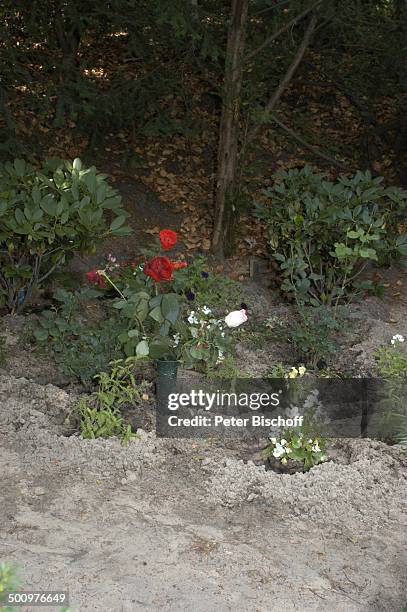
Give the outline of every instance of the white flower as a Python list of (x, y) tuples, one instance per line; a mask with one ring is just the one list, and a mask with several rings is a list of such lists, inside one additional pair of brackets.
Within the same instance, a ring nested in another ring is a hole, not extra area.
[(178, 345), (180, 341), (180, 335), (181, 334), (177, 333), (173, 335), (174, 346), (178, 346)]
[(394, 335), (391, 341), (391, 344), (394, 345), (398, 342), (399, 343), (405, 342), (403, 341), (405, 340), (404, 338), (401, 334), (398, 334)]
[(311, 440), (310, 438), (308, 441), (308, 444), (312, 444), (313, 442), (312, 438)]
[(221, 332), (221, 337), (225, 337), (225, 332)]
[(284, 465), (287, 463), (287, 459), (284, 457), (281, 459), (281, 463)]
[(307, 369), (303, 366), (300, 366), (298, 369), (299, 375), (302, 376), (305, 374), (306, 370)]
[(198, 319), (195, 314), (195, 311), (191, 311), (187, 319), (190, 324), (198, 324)]
[(275, 445), (277, 441), (275, 437), (271, 437), (273, 438), (270, 438), (271, 443)]
[(281, 439), (280, 444), (283, 446), (285, 446), (287, 443), (288, 442), (284, 439)]
[(231, 328), (237, 327), (239, 326), (248, 320), (247, 314), (245, 309), (242, 309), (238, 311), (233, 311), (228, 314), (225, 318), (225, 322), (228, 327)]
[(321, 452), (321, 450), (319, 446), (318, 441), (315, 441), (315, 442), (312, 447), (312, 451), (315, 452)]
[(201, 311), (205, 314), (211, 314), (212, 312), (210, 308), (205, 305), (201, 308)]
[(285, 449), (281, 444), (277, 442), (275, 449), (273, 451), (273, 456), (276, 458), (278, 458), (285, 454)]

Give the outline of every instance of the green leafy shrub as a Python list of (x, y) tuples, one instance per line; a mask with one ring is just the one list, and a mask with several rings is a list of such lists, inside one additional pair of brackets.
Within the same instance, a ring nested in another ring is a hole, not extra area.
[(133, 405), (140, 401), (147, 388), (147, 383), (137, 384), (133, 369), (136, 358), (129, 358), (124, 361), (119, 359), (111, 363), (111, 368), (109, 372), (102, 372), (95, 377), (98, 382), (98, 389), (88, 398), (81, 398), (77, 405), (76, 409), (81, 419), (80, 430), (82, 438), (105, 438), (116, 436), (126, 443), (135, 436), (130, 424), (125, 423), (121, 413), (121, 408), (126, 405)]
[[(268, 241), (273, 257), (280, 269), (281, 289), (294, 297), (298, 302), (309, 302), (314, 305), (337, 303), (353, 296), (358, 289), (357, 279), (370, 261), (383, 262), (395, 257), (407, 255), (407, 235), (399, 235), (399, 229), (405, 219), (407, 192), (395, 187), (387, 188), (382, 186), (383, 177), (372, 178), (369, 172), (358, 172), (351, 178), (341, 177), (335, 182), (328, 181), (324, 174), (315, 172), (307, 166), (302, 169), (292, 169), (277, 174), (274, 186), (265, 190), (264, 194), (271, 201), (269, 206), (256, 204), (256, 215), (265, 221)], [(369, 288), (365, 282), (363, 288)]]
[(99, 322), (90, 323), (84, 319), (82, 314), (84, 301), (101, 294), (92, 289), (88, 288), (72, 292), (60, 289), (55, 292), (54, 299), (59, 303), (54, 309), (44, 311), (38, 318), (37, 323), (31, 323), (32, 333), (40, 346), (51, 350), (58, 366), (64, 374), (75, 377), (85, 383), (89, 383), (97, 373), (108, 369), (109, 364), (112, 360), (123, 357), (122, 346), (118, 336), (126, 331), (126, 322), (121, 319), (115, 310), (111, 309), (107, 317)]
[(98, 242), (110, 235), (117, 236), (130, 234), (130, 229), (124, 225), (127, 214), (121, 207), (121, 197), (106, 181), (106, 175), (98, 174), (95, 167), (84, 168), (80, 160), (76, 158), (73, 163), (60, 160), (50, 160), (37, 170), (20, 158), (8, 163), (0, 167), (0, 294), (10, 312), (20, 312), (29, 301), (35, 289), (44, 282), (56, 268), (67, 261), (76, 252), (82, 253), (94, 251)]

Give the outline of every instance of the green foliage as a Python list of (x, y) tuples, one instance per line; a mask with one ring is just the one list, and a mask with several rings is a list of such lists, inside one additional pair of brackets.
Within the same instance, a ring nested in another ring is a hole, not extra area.
[(128, 269), (120, 272), (118, 278), (114, 278), (112, 282), (120, 297), (114, 300), (113, 306), (121, 315), (127, 328), (118, 337), (127, 356), (148, 357), (152, 359), (172, 358), (172, 342), (170, 335), (174, 331), (181, 312), (182, 297), (172, 290), (171, 284), (168, 292), (159, 293), (158, 284), (143, 273), (142, 269), (138, 268), (130, 272)]
[(238, 306), (244, 300), (241, 285), (237, 282), (224, 275), (214, 272), (209, 269), (207, 259), (203, 257), (194, 257), (187, 267), (179, 271), (174, 286), (176, 290), (186, 291), (187, 295), (194, 299), (190, 301), (196, 302), (198, 306), (208, 305), (219, 310), (230, 310), (232, 305)]
[(15, 569), (12, 565), (7, 562), (2, 561), (4, 562), (0, 562), (0, 607), (3, 612), (14, 612), (16, 609), (13, 607), (5, 606), (5, 601), (2, 595), (6, 592), (16, 590), (19, 588), (19, 581), (17, 578)]
[(333, 337), (334, 333), (338, 331), (340, 327), (338, 320), (335, 319), (330, 309), (324, 306), (318, 307), (298, 308), (298, 318), (287, 327), (288, 338), (293, 344), (299, 355), (309, 367), (315, 369), (319, 365), (326, 364), (335, 352), (337, 345)]
[(126, 405), (134, 405), (140, 402), (147, 387), (147, 383), (137, 384), (134, 372), (134, 365), (137, 358), (128, 358), (124, 360), (117, 360), (111, 363), (111, 368), (109, 372), (102, 372), (95, 377), (98, 382), (98, 389), (88, 398), (81, 398), (76, 407), (77, 411), (81, 418), (80, 431), (83, 438), (105, 438), (116, 436), (120, 438), (124, 444), (135, 436), (130, 425), (125, 423), (121, 414), (121, 409)]
[[(231, 339), (225, 322), (218, 318), (207, 305), (200, 305), (205, 296), (219, 311), (234, 295), (235, 303), (240, 299), (237, 284), (216, 274), (209, 273), (204, 269), (203, 260), (199, 257), (196, 263), (194, 259), (187, 267), (177, 270), (172, 280), (158, 283), (143, 273), (143, 265), (117, 269), (110, 274), (104, 274), (107, 284), (120, 296), (113, 301), (113, 306), (121, 315), (125, 328), (117, 337), (126, 355), (135, 355), (142, 358), (173, 360), (181, 360), (187, 368), (197, 367), (206, 371), (220, 364), (231, 347)], [(196, 311), (187, 312), (191, 290)]]
[(380, 431), (383, 439), (390, 441), (396, 441), (407, 447), (407, 353), (405, 349), (403, 340), (399, 340), (402, 336), (397, 335), (393, 337), (391, 346), (382, 346), (376, 351), (375, 355), (377, 362), (377, 373), (384, 380), (385, 384), (386, 399), (383, 402), (383, 413), (380, 420)]
[(281, 362), (277, 362), (271, 366), (267, 371), (267, 377), (272, 378), (287, 378), (290, 368), (288, 368)]
[(84, 253), (94, 251), (98, 242), (108, 236), (123, 236), (131, 232), (124, 224), (128, 214), (120, 206), (121, 198), (106, 181), (106, 175), (98, 174), (95, 167), (83, 168), (80, 159), (75, 159), (73, 163), (50, 159), (41, 169), (36, 170), (22, 159), (16, 159), (13, 164), (9, 162), (0, 168), (0, 220), (1, 224), (0, 239), (0, 291), (10, 312), (20, 312), (32, 296), (34, 290), (43, 283), (56, 268), (66, 262), (75, 252)]
[(190, 311), (185, 321), (177, 326), (178, 332), (174, 338), (176, 346), (180, 345), (179, 356), (181, 361), (188, 370), (192, 368), (206, 372), (213, 370), (217, 365), (222, 364), (225, 359), (226, 353), (230, 353), (232, 349), (233, 341), (232, 337), (223, 319), (217, 319), (210, 308), (205, 305), (196, 311)]
[(73, 376), (85, 383), (89, 383), (97, 373), (108, 368), (109, 362), (123, 356), (121, 344), (117, 337), (125, 331), (125, 323), (113, 309), (111, 315), (99, 322), (90, 323), (82, 319), (82, 311), (84, 302), (101, 294), (93, 289), (88, 288), (72, 292), (61, 289), (55, 292), (54, 299), (58, 302), (58, 306), (51, 310), (44, 311), (39, 317), (35, 324), (31, 324), (33, 335), (40, 346), (51, 350), (59, 367), (64, 374)]
[(378, 375), (385, 379), (403, 380), (407, 379), (407, 354), (403, 349), (401, 343), (395, 344), (391, 346), (382, 346), (376, 351), (375, 355), (377, 362)]
[[(216, 376), (216, 378), (224, 380), (229, 380), (239, 378), (252, 378), (252, 374), (240, 370), (237, 366), (236, 360), (234, 354), (227, 354), (223, 360), (218, 364), (216, 364), (216, 371), (213, 372)], [(208, 372), (212, 375), (212, 371)]]
[(256, 215), (266, 222), (267, 235), (273, 258), (279, 263), (281, 278), (281, 289), (290, 294), (299, 302), (308, 302), (314, 305), (337, 303), (351, 298), (357, 291), (357, 278), (369, 262), (386, 260), (397, 255), (404, 256), (407, 252), (407, 236), (397, 234), (407, 206), (407, 192), (397, 188), (383, 188), (381, 176), (373, 179), (369, 172), (358, 172), (351, 178), (342, 177), (335, 182), (328, 181), (324, 174), (314, 172), (310, 167), (306, 166), (302, 170), (294, 169), (278, 173), (274, 186), (263, 192), (271, 201), (270, 206), (256, 205)]
[[(6, 41), (3, 86), (9, 97), (18, 98), (19, 110), (24, 103), (40, 117), (53, 116), (54, 124), (61, 126), (70, 121), (75, 123), (75, 129), (87, 133), (94, 142), (106, 133), (107, 125), (110, 130), (126, 129), (142, 131), (149, 134), (186, 133), (196, 127), (190, 112), (189, 84), (184, 75), (194, 67), (205, 78), (220, 52), (218, 45), (222, 30), (217, 20), (198, 18), (191, 9), (191, 3), (185, 0), (169, 3), (165, 0), (129, 2), (125, 0), (116, 0), (108, 4), (84, 1), (79, 5), (72, 0), (59, 5), (41, 0), (34, 0), (29, 7), (22, 4), (17, 11), (14, 2), (5, 0), (0, 27), (0, 38)], [(102, 72), (94, 71), (94, 52), (103, 49), (103, 56), (117, 56), (117, 69), (110, 71), (103, 59), (98, 60)], [(7, 135), (7, 151), (13, 150), (17, 138), (13, 113), (8, 110)], [(185, 100), (174, 117), (174, 96), (180, 96)], [(15, 95), (19, 88), (24, 88), (25, 97)], [(33, 70), (33, 64), (41, 66), (42, 70)]]

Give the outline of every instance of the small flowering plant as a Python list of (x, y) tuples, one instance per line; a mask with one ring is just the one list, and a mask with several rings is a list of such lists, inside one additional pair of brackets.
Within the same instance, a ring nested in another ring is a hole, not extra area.
[(290, 471), (298, 471), (294, 468), (298, 466), (305, 471), (326, 460), (326, 443), (324, 433), (327, 418), (317, 388), (307, 392), (305, 399), (301, 399), (301, 410), (297, 405), (292, 404), (284, 410), (285, 417), (293, 419), (298, 416), (303, 415), (301, 428), (286, 428), (278, 434), (274, 433), (270, 438), (263, 452), (265, 457), (273, 464)]
[(377, 363), (377, 373), (383, 381), (386, 394), (382, 401), (382, 410), (379, 417), (378, 426), (382, 439), (388, 442), (397, 442), (407, 446), (407, 348), (404, 336), (400, 334), (394, 334), (388, 345), (383, 345), (375, 352), (375, 356)]
[(216, 317), (208, 306), (204, 305), (196, 310), (189, 311), (182, 326), (176, 338), (178, 344), (182, 337), (182, 344), (180, 347), (180, 358), (186, 368), (203, 370), (208, 371), (223, 362), (225, 358), (225, 354), (231, 350), (232, 342), (232, 336), (228, 331), (228, 327), (224, 319), (220, 319)]
[[(116, 266), (116, 261), (111, 257), (103, 270), (92, 270), (86, 274), (89, 281), (101, 290), (113, 291), (116, 296), (113, 305), (128, 321), (128, 329), (118, 337), (127, 356), (149, 357), (153, 359), (174, 359), (172, 335), (181, 313), (183, 298), (173, 289), (174, 271), (187, 266), (186, 262), (172, 260), (164, 254), (153, 255), (144, 261), (128, 265), (123, 268)], [(177, 233), (166, 228), (159, 233), (161, 249), (166, 252), (177, 243)]]
[(281, 438), (270, 437), (269, 442), (263, 452), (265, 457), (272, 460), (277, 460), (283, 467), (289, 462), (300, 462), (305, 472), (314, 466), (326, 460), (325, 447), (325, 441), (320, 437), (308, 438), (301, 432), (294, 430), (285, 430)]
[(404, 336), (400, 334), (395, 334), (390, 341), (390, 346), (382, 345), (375, 353), (375, 357), (377, 361), (377, 368), (380, 376), (385, 379), (407, 379), (407, 353)]
[[(87, 275), (88, 280), (101, 291), (113, 291), (116, 296), (112, 305), (128, 320), (128, 329), (119, 335), (119, 339), (126, 355), (183, 362), (186, 367), (208, 370), (224, 361), (225, 353), (230, 350), (232, 341), (227, 329), (238, 327), (248, 319), (246, 308), (229, 312), (225, 318), (220, 320), (207, 305), (200, 305), (186, 288), (184, 269), (188, 264), (184, 261), (173, 261), (166, 254), (177, 242), (177, 232), (167, 229), (161, 231), (159, 236), (162, 253), (158, 255), (151, 251), (145, 260), (122, 267), (118, 266), (114, 257), (110, 256), (104, 270), (91, 270)], [(209, 273), (204, 270), (199, 273), (203, 283), (209, 278)], [(193, 301), (195, 309), (189, 310)]]

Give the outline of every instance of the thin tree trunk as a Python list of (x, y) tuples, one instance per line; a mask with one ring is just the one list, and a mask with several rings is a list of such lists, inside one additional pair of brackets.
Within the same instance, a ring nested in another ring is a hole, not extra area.
[(317, 0), (317, 2), (311, 6), (307, 8), (301, 13), (284, 25), (276, 32), (264, 41), (259, 47), (255, 49), (247, 56), (245, 61), (248, 62), (252, 60), (256, 55), (269, 45), (275, 40), (283, 33), (293, 26), (311, 12), (313, 11), (321, 4), (322, 0)]
[(312, 152), (316, 156), (321, 158), (347, 172), (353, 171), (353, 169), (332, 157), (325, 153), (320, 150), (306, 141), (298, 134), (274, 116), (270, 118), (284, 131), (301, 145)]
[(235, 210), (236, 182), (236, 176), (238, 161), (239, 127), (244, 50), (248, 8), (248, 0), (232, 0), (231, 17), (228, 33), (225, 68), (225, 74), (222, 109), (219, 134), (215, 207), (215, 219), (212, 240), (212, 253), (221, 258), (232, 250), (233, 218)]
[[(284, 92), (289, 85), (299, 65), (300, 64), (309, 45), (317, 23), (317, 17), (314, 12), (312, 15), (300, 46), (294, 58), (276, 89), (264, 108), (264, 112), (270, 114), (277, 106)], [(261, 127), (261, 122), (252, 129), (247, 138), (246, 145), (254, 139), (258, 133)]]
[(54, 121), (55, 125), (61, 125), (65, 120), (65, 115), (68, 109), (69, 88), (74, 84), (77, 78), (78, 62), (78, 51), (81, 37), (78, 24), (74, 22), (65, 21), (62, 15), (57, 15), (54, 26), (57, 40), (62, 53), (62, 59), (59, 72), (59, 89), (55, 115)]

